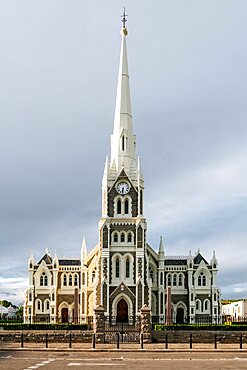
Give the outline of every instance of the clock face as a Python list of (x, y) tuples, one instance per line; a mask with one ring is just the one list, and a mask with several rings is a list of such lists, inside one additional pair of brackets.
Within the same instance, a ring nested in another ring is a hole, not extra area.
[(116, 189), (118, 193), (123, 195), (128, 193), (130, 189), (130, 187), (127, 183), (123, 182), (122, 182), (118, 184), (116, 188)]

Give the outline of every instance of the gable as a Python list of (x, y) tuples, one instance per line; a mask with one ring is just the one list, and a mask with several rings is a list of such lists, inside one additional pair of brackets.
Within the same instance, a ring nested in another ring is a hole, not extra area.
[(196, 257), (194, 259), (194, 264), (198, 264), (198, 265), (202, 262), (200, 261), (205, 261), (203, 262), (207, 265), (209, 265), (209, 264), (205, 259), (199, 252)]
[(40, 265), (42, 262), (43, 261), (47, 264), (52, 264), (52, 259), (50, 255), (46, 253), (37, 264)]

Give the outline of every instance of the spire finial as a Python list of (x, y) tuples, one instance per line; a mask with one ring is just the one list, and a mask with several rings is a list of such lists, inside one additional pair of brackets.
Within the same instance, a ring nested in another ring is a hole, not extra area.
[(121, 34), (124, 36), (127, 36), (128, 35), (128, 31), (126, 27), (127, 18), (125, 17), (129, 16), (125, 13), (125, 8), (124, 6), (124, 10), (122, 15), (121, 16), (122, 19), (121, 20), (123, 24), (123, 26), (121, 30)]
[(121, 21), (123, 22), (123, 26), (124, 28), (127, 21), (126, 17), (128, 16), (125, 12), (125, 6), (124, 9), (122, 16), (121, 15), (122, 20)]

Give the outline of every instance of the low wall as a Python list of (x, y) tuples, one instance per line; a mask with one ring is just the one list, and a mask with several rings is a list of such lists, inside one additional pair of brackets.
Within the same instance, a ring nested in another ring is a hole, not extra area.
[(71, 334), (71, 341), (77, 343), (88, 343), (92, 342), (92, 337), (93, 331), (82, 332), (78, 332), (72, 331), (73, 332), (64, 331), (60, 331), (54, 332), (53, 330), (49, 331), (31, 331), (16, 332), (8, 331), (0, 331), (0, 342), (5, 342), (9, 341), (16, 342), (21, 342), (22, 333), (24, 342), (31, 342), (40, 343), (46, 341), (46, 334), (48, 334), (48, 341), (56, 343), (59, 342), (69, 342), (70, 338), (70, 332)]
[(215, 339), (215, 333), (217, 336), (217, 342), (224, 343), (239, 343), (241, 334), (242, 336), (243, 343), (247, 343), (247, 332), (245, 331), (241, 332), (241, 331), (200, 331), (199, 330), (195, 331), (172, 331), (152, 331), (152, 342), (163, 343), (166, 341), (166, 334), (168, 337), (168, 342), (173, 343), (189, 343), (190, 338), (190, 334), (192, 334), (192, 341), (195, 343), (213, 343)]

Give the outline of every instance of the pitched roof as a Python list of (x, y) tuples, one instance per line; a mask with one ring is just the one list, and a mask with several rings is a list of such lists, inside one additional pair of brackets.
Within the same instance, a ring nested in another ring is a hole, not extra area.
[(59, 259), (59, 265), (68, 266), (80, 266), (81, 264), (81, 263), (80, 259)]
[(169, 259), (169, 257), (167, 258), (165, 258), (164, 264), (167, 265), (187, 265), (187, 260), (185, 259)]
[(46, 253), (41, 259), (38, 263), (38, 264), (42, 264), (40, 263), (44, 260), (45, 263), (48, 264), (52, 264), (52, 259), (50, 255)]
[(201, 264), (199, 263), (203, 260), (208, 266), (208, 263), (202, 255), (198, 252), (197, 256), (194, 258), (194, 264)]

